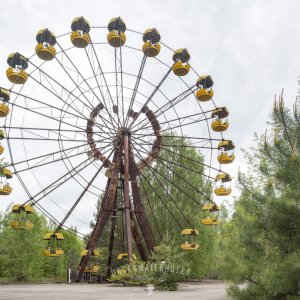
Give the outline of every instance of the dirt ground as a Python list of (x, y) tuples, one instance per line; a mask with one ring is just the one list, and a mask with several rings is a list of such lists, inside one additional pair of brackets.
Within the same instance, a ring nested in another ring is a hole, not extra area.
[(107, 299), (111, 300), (120, 299), (124, 299), (128, 300), (135, 299), (161, 299), (165, 300), (170, 299), (175, 300), (179, 299), (216, 300), (230, 299), (226, 295), (226, 285), (221, 281), (206, 280), (200, 283), (181, 283), (177, 292), (165, 292), (153, 290), (152, 286), (144, 287), (119, 287), (107, 284), (52, 284), (5, 285), (0, 285), (0, 299), (11, 300), (9, 299), (32, 300), (38, 300), (47, 299), (52, 300), (61, 299), (65, 300), (72, 299), (79, 299), (83, 300), (88, 299)]

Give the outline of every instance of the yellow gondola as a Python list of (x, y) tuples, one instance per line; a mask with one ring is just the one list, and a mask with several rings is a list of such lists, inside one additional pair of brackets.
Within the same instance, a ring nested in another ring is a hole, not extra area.
[(3, 103), (1, 103), (0, 106), (0, 117), (5, 117), (9, 114), (10, 110), (7, 104)]
[(212, 112), (211, 117), (215, 119), (212, 123), (211, 126), (212, 130), (216, 131), (217, 132), (222, 132), (228, 129), (229, 125), (228, 120), (224, 118), (227, 118), (229, 114), (227, 108), (223, 107), (221, 108), (217, 108)]
[(15, 84), (23, 84), (27, 81), (28, 77), (28, 75), (25, 71), (21, 69), (17, 71), (12, 68), (8, 68), (6, 72), (6, 75), (9, 81)]
[(205, 102), (211, 100), (213, 98), (214, 92), (211, 88), (211, 90), (202, 89), (198, 89), (200, 90), (197, 90), (196, 94), (196, 98), (200, 101)]
[(190, 70), (190, 65), (188, 64), (189, 58), (190, 60), (190, 55), (187, 49), (180, 49), (176, 50), (173, 56), (173, 59), (174, 63), (172, 67), (172, 69), (175, 75), (178, 76), (184, 76), (188, 74)]
[(75, 32), (72, 32), (70, 38), (73, 45), (78, 48), (83, 48), (87, 47), (90, 42), (90, 38), (88, 34), (89, 33), (81, 33), (77, 31), (73, 31)]
[(93, 271), (98, 272), (100, 270), (100, 266), (99, 265), (95, 265), (92, 267)]
[(72, 44), (76, 47), (79, 48), (83, 48), (87, 47), (90, 42), (89, 31), (90, 31), (90, 27), (89, 23), (85, 18), (81, 17), (77, 18), (75, 18), (72, 22), (71, 26), (72, 32), (70, 36)]
[(191, 235), (195, 236), (200, 234), (199, 233), (197, 229), (184, 229), (181, 231), (181, 235)]
[(0, 130), (0, 140), (4, 139), (5, 135), (4, 131), (1, 129)]
[(3, 144), (2, 146), (0, 143), (0, 154), (3, 154), (4, 150)]
[(211, 127), (213, 131), (218, 132), (222, 132), (228, 129), (229, 125), (230, 124), (226, 121), (227, 122), (223, 122), (222, 120), (216, 120), (212, 122)]
[[(120, 253), (119, 255), (118, 253), (117, 260), (128, 259), (128, 253)], [(132, 259), (135, 260), (136, 260), (136, 255), (134, 254), (132, 254)]]
[(180, 246), (182, 250), (197, 250), (199, 248), (199, 244), (195, 243), (190, 243), (186, 242), (180, 245)]
[(64, 251), (62, 250), (60, 246), (60, 242), (64, 239), (63, 234), (59, 232), (53, 233), (55, 232), (49, 232), (45, 234), (44, 233), (43, 240), (44, 240), (48, 241), (47, 246), (43, 251), (43, 255), (49, 257), (55, 257), (63, 255)]
[(235, 158), (235, 155), (230, 155), (227, 153), (223, 153), (218, 156), (218, 160), (220, 164), (229, 164), (233, 162)]
[(49, 257), (58, 257), (62, 255), (63, 255), (64, 251), (63, 250), (59, 248), (53, 250), (49, 248), (51, 247), (47, 247), (45, 250), (44, 248), (42, 252), (44, 256)]
[(98, 265), (92, 265), (90, 266), (86, 268), (85, 268), (84, 272), (87, 273), (98, 273), (100, 270), (100, 266)]
[(205, 204), (202, 208), (202, 212), (203, 211), (215, 212), (220, 211), (220, 207), (214, 203), (207, 203), (209, 204)]
[(114, 47), (120, 47), (124, 45), (126, 40), (126, 35), (122, 32), (118, 33), (114, 31), (110, 32), (109, 33), (107, 36), (107, 39), (110, 45)]
[[(201, 222), (202, 222), (203, 225), (215, 225), (219, 224), (218, 215), (218, 213), (216, 217), (216, 215), (213, 216), (209, 215), (203, 218)], [(202, 210), (203, 212), (207, 212), (212, 213), (212, 214), (220, 211), (220, 207), (218, 206), (214, 203), (208, 203), (210, 204), (205, 204), (202, 208)]]
[(3, 171), (3, 175), (7, 178), (5, 179), (11, 179), (13, 176), (12, 172), (8, 169), (7, 168), (3, 168), (2, 173)]
[(52, 240), (50, 239), (62, 240), (64, 239), (63, 234), (58, 232), (56, 233), (51, 232), (44, 234), (43, 239), (44, 240)]
[(202, 219), (202, 221), (201, 221), (203, 225), (217, 225), (221, 222), (217, 219), (219, 218), (214, 218), (214, 219), (209, 216), (207, 217)]
[(231, 194), (232, 190), (231, 188), (219, 187), (220, 188), (216, 188), (214, 191), (215, 195), (220, 196), (227, 196)]
[[(0, 88), (0, 100), (4, 102), (8, 102), (10, 99), (10, 95), (9, 91), (3, 88)], [(0, 117), (5, 117), (9, 114), (10, 110), (7, 104), (3, 103), (1, 104), (0, 105)]]
[(12, 207), (12, 212), (16, 215), (15, 219), (11, 222), (11, 227), (14, 229), (31, 229), (33, 228), (33, 224), (32, 222), (28, 220), (28, 215), (32, 213), (34, 211), (33, 210), (32, 206), (28, 205), (24, 205), (16, 204)]
[(119, 17), (118, 17), (110, 20), (108, 27), (109, 32), (107, 36), (108, 43), (113, 47), (120, 47), (124, 45), (126, 40), (126, 36), (124, 32), (126, 31), (126, 25), (124, 21)]
[(11, 228), (16, 229), (32, 229), (33, 227), (33, 223), (29, 221), (21, 222), (16, 220), (11, 222)]
[(0, 100), (5, 101), (3, 102), (8, 102), (10, 99), (10, 95), (9, 91), (3, 88), (0, 88)]
[(0, 195), (7, 195), (11, 194), (12, 190), (12, 187), (8, 184), (2, 184), (2, 187), (0, 189)]
[[(93, 252), (92, 256), (98, 257), (99, 255), (100, 257), (100, 251), (96, 249), (94, 249)], [(86, 256), (88, 252), (88, 251), (89, 250), (85, 249), (81, 251), (80, 256)]]
[(220, 173), (222, 174), (218, 174), (215, 178), (215, 181), (230, 182), (232, 179), (230, 175), (225, 173)]
[(232, 180), (230, 175), (226, 174), (218, 174), (215, 179), (215, 181), (217, 185), (215, 189), (214, 190), (215, 195), (220, 196), (227, 196), (231, 194), (232, 190), (230, 187), (230, 184), (229, 186), (226, 184), (231, 182), (231, 180)]
[(48, 61), (52, 60), (55, 56), (56, 55), (56, 51), (54, 47), (50, 45), (44, 46), (46, 45), (42, 44), (43, 43), (39, 44), (35, 47), (35, 51), (38, 57), (43, 60)]
[(220, 164), (228, 164), (233, 162), (235, 158), (233, 151), (235, 147), (234, 143), (232, 141), (228, 140), (222, 140), (218, 145), (219, 154), (217, 158)]
[(154, 57), (158, 55), (160, 51), (161, 47), (159, 43), (160, 39), (161, 38), (159, 33), (155, 28), (151, 28), (146, 30), (143, 35), (143, 39), (144, 43), (142, 49), (144, 54), (148, 57)]
[(153, 44), (152, 45), (150, 41), (144, 43), (142, 49), (144, 54), (148, 57), (154, 57), (158, 55), (160, 51), (161, 47), (159, 43)]
[[(184, 250), (197, 250), (199, 248), (199, 244), (198, 244), (193, 240), (188, 240), (190, 241), (186, 241), (180, 245), (181, 249)], [(181, 235), (194, 237), (199, 235), (199, 233), (197, 229), (193, 229), (187, 228), (189, 229), (184, 229), (181, 231)]]
[(9, 66), (9, 67), (6, 72), (7, 77), (9, 81), (15, 84), (24, 84), (27, 80), (28, 79), (28, 75), (25, 70), (27, 69), (28, 65), (27, 58), (26, 58), (22, 55), (18, 53), (11, 53), (8, 57), (7, 62)]
[[(91, 256), (91, 259), (88, 265), (85, 269), (84, 272), (88, 273), (95, 273), (99, 272), (100, 268), (100, 266), (94, 263), (98, 262), (96, 261), (96, 257), (99, 257), (100, 255), (100, 251), (98, 249), (94, 249)], [(87, 255), (88, 253), (88, 249), (85, 249), (81, 251), (80, 256), (83, 257)]]
[(31, 205), (25, 205), (15, 204), (12, 208), (12, 212), (17, 213), (24, 211), (24, 212), (29, 213), (27, 214), (33, 213), (33, 209)]
[(213, 84), (213, 81), (210, 75), (204, 75), (200, 77), (199, 77), (196, 83), (196, 86), (199, 87), (199, 88), (196, 93), (196, 97), (198, 101), (205, 102), (210, 100), (213, 98), (214, 92), (212, 88)]
[(47, 29), (42, 29), (37, 33), (36, 40), (38, 44), (35, 48), (35, 51), (38, 57), (43, 60), (47, 61), (51, 60), (55, 57), (56, 53), (56, 49), (54, 47), (55, 43), (56, 45), (56, 40), (55, 36), (52, 32)]

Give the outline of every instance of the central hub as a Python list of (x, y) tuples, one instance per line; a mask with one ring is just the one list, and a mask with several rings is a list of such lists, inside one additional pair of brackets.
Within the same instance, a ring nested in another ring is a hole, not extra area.
[(126, 135), (130, 135), (130, 131), (129, 128), (125, 127), (121, 127), (120, 129), (119, 127), (118, 134), (120, 137)]
[[(106, 125), (103, 119), (105, 115), (101, 111), (106, 107), (100, 102), (91, 112), (87, 122), (86, 132), (87, 136), (87, 141), (92, 153), (93, 158), (103, 162), (103, 166), (110, 169), (114, 167), (115, 162), (112, 162), (104, 156), (104, 154), (100, 151), (106, 147), (104, 146), (100, 147), (101, 142), (108, 145), (110, 140), (111, 141), (115, 149), (119, 149), (124, 146), (124, 137), (126, 137), (130, 140), (129, 145), (133, 142), (131, 139), (131, 132), (129, 127), (125, 127), (113, 128)], [(153, 144), (148, 153), (145, 157), (136, 162), (136, 166), (139, 173), (144, 167), (149, 166), (157, 157), (160, 151), (162, 138), (160, 134), (160, 125), (154, 112), (144, 105), (140, 113), (132, 111), (129, 115), (132, 119), (136, 120), (140, 114), (144, 114), (148, 120), (153, 130), (153, 134), (149, 135), (154, 137), (154, 138), (150, 145)], [(138, 151), (138, 156), (142, 156), (136, 148), (136, 145), (133, 145), (133, 151)], [(97, 123), (96, 118), (99, 117), (102, 122)], [(139, 143), (139, 138), (132, 139), (138, 143)], [(111, 126), (115, 126), (112, 121)], [(95, 127), (98, 131), (93, 131)], [(116, 136), (112, 136), (116, 131)]]

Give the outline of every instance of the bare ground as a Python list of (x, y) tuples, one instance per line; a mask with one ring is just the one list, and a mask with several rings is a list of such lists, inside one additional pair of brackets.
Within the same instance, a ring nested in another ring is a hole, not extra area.
[(226, 295), (226, 284), (221, 281), (208, 280), (198, 283), (181, 283), (177, 292), (167, 292), (152, 290), (151, 286), (147, 288), (141, 287), (119, 287), (108, 284), (55, 284), (51, 284), (5, 285), (0, 285), (0, 299), (7, 300), (13, 299), (26, 300), (39, 300), (44, 299), (48, 300), (64, 299), (62, 300), (75, 299), (107, 299), (111, 300), (120, 299), (124, 299), (128, 300), (135, 299), (160, 299), (165, 300), (170, 299), (174, 300), (185, 299), (191, 300), (195, 299), (200, 300), (222, 300), (229, 299)]

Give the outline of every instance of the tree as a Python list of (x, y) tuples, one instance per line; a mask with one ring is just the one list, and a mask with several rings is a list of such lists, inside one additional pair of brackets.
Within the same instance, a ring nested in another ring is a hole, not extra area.
[(2, 282), (19, 282), (42, 281), (43, 279), (52, 280), (65, 280), (66, 276), (66, 272), (68, 268), (76, 268), (79, 262), (80, 256), (80, 251), (83, 247), (83, 241), (76, 236), (76, 229), (62, 230), (64, 237), (62, 244), (62, 248), (64, 251), (64, 255), (57, 257), (44, 257), (42, 251), (47, 244), (43, 240), (44, 233), (53, 231), (54, 225), (48, 225), (44, 216), (35, 212), (29, 215), (28, 218), (33, 224), (32, 230), (18, 229), (11, 229), (10, 224), (14, 217), (13, 213), (0, 214), (0, 276)]
[[(156, 247), (156, 251), (151, 255), (151, 259), (146, 263), (136, 260), (121, 266), (116, 270), (113, 273), (109, 281), (120, 283), (127, 285), (152, 285), (161, 290), (176, 291), (178, 286), (177, 282), (180, 280), (185, 280), (190, 272), (187, 262), (184, 263), (184, 253), (176, 251), (176, 243), (174, 239), (169, 236), (160, 245)], [(181, 262), (180, 266), (178, 262)]]
[[(241, 187), (241, 195), (235, 205), (235, 211), (230, 222), (223, 227), (221, 249), (223, 249), (222, 266), (223, 274), (226, 279), (232, 280), (235, 284), (230, 288), (229, 293), (239, 299), (292, 299), (299, 296), (300, 268), (300, 184), (300, 158), (298, 149), (300, 149), (300, 135), (299, 108), (297, 104), (292, 112), (284, 107), (282, 96), (280, 96), (278, 103), (275, 102), (270, 124), (273, 132), (256, 138), (257, 146), (252, 149), (252, 153), (246, 153), (249, 163), (249, 169), (246, 174), (239, 174), (239, 180)], [(247, 283), (242, 288), (238, 285), (242, 283)]]
[(139, 184), (142, 197), (151, 227), (156, 234), (158, 241), (160, 236), (163, 237), (162, 243), (166, 235), (171, 235), (175, 242), (172, 246), (179, 252), (183, 252), (180, 248), (180, 244), (184, 242), (184, 238), (180, 234), (181, 230), (185, 228), (196, 228), (199, 232), (199, 236), (195, 237), (195, 242), (199, 243), (200, 247), (197, 251), (191, 251), (183, 253), (182, 265), (188, 262), (191, 269), (190, 278), (203, 278), (210, 272), (212, 264), (215, 260), (215, 242), (217, 235), (217, 229), (212, 227), (207, 227), (201, 224), (202, 215), (201, 208), (210, 196), (212, 189), (211, 183), (206, 176), (208, 172), (204, 167), (204, 159), (200, 152), (186, 139), (169, 134), (165, 135), (162, 140), (162, 148), (158, 157), (154, 165), (149, 167), (140, 177)]
[(35, 213), (31, 214), (29, 218), (34, 224), (32, 230), (18, 230), (10, 228), (10, 223), (14, 217), (12, 213), (3, 214), (0, 221), (1, 223), (2, 230), (0, 233), (0, 278), (5, 278), (9, 280), (18, 281), (39, 280), (43, 275), (43, 269), (40, 267), (43, 265), (44, 259), (42, 255), (43, 244), (42, 236), (46, 229), (46, 222), (43, 217)]

